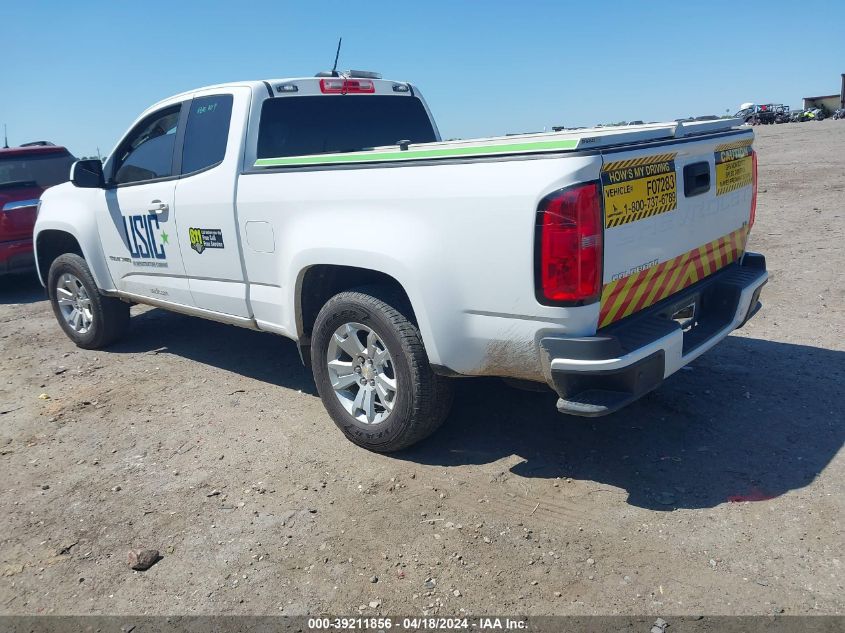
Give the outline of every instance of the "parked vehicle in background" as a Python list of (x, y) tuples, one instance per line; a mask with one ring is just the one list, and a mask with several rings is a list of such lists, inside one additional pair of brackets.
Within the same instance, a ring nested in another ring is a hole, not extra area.
[(33, 236), (39, 198), (46, 189), (69, 180), (70, 168), (75, 159), (66, 148), (44, 141), (40, 141), (10, 148), (0, 148), (0, 275), (34, 269)]
[(799, 121), (803, 122), (810, 121), (821, 121), (825, 119), (826, 113), (823, 108), (811, 108), (803, 111), (800, 116)]
[(451, 403), (452, 376), (496, 376), (547, 386), (557, 392), (560, 412), (584, 416), (605, 415), (628, 405), (713, 346), (755, 314), (767, 275), (764, 257), (744, 249), (755, 216), (757, 172), (752, 132), (732, 120), (650, 124), (443, 142), (419, 89), (408, 83), (383, 80), (371, 72), (216, 85), (177, 95), (148, 108), (136, 121), (107, 160), (74, 163), (71, 182), (46, 192), (35, 229), (38, 267), (60, 326), (80, 348), (103, 348), (127, 333), (130, 303), (137, 302), (291, 338), (296, 341), (328, 413), (349, 440), (374, 451), (395, 451), (425, 438), (444, 420)]
[(790, 107), (783, 104), (742, 104), (746, 107), (741, 108), (733, 117), (743, 119), (746, 124), (755, 125), (778, 124), (790, 121)]
[(733, 116), (733, 118), (741, 119), (745, 123), (750, 125), (753, 121), (755, 112), (755, 106), (748, 106), (737, 111)]
[(835, 110), (832, 116), (832, 118), (836, 120), (841, 119), (845, 119), (845, 108), (840, 108), (836, 110)]
[(775, 114), (774, 123), (779, 124), (786, 123), (790, 121), (791, 115), (791, 110), (789, 106), (784, 105), (780, 105), (775, 109)]

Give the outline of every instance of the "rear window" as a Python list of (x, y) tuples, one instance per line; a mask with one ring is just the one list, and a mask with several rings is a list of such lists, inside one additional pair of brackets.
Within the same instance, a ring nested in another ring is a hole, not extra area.
[(313, 96), (273, 98), (264, 101), (260, 120), (257, 158), (267, 158), (339, 152), (358, 151), (378, 146), (393, 145), (402, 140), (420, 143), (437, 141), (434, 130), (428, 115), (420, 100), (414, 97), (382, 95), (345, 95), (341, 96)]
[(62, 153), (46, 153), (0, 157), (0, 187), (29, 186), (35, 185), (44, 189), (69, 180), (70, 168), (75, 158), (67, 152)]

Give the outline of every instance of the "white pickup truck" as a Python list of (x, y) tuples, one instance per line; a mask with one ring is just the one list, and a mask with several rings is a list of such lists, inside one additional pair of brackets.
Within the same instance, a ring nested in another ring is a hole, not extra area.
[(383, 80), (376, 74), (351, 71), (301, 78), (224, 84), (176, 95), (145, 110), (105, 161), (77, 161), (71, 170), (71, 182), (49, 189), (42, 197), (34, 237), (39, 271), (61, 328), (81, 348), (103, 348), (127, 332), (130, 306), (139, 303), (285, 336), (297, 342), (329, 415), (350, 440), (373, 451), (399, 450), (431, 434), (448, 414), (454, 376), (495, 376), (552, 387), (562, 413), (589, 416), (609, 414), (638, 398), (740, 326), (756, 312), (767, 275), (764, 256), (744, 251), (756, 205), (756, 163), (752, 132), (735, 120), (642, 125), (444, 142), (418, 89), (410, 83)]

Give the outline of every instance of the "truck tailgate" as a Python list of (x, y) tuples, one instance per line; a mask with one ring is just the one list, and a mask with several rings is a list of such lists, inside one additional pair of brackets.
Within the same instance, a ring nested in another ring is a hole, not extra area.
[(598, 326), (604, 327), (656, 303), (689, 286), (737, 260), (743, 253), (749, 228), (753, 191), (753, 134), (749, 131), (738, 134), (712, 136), (632, 149), (604, 151), (601, 177), (605, 218), (603, 288)]

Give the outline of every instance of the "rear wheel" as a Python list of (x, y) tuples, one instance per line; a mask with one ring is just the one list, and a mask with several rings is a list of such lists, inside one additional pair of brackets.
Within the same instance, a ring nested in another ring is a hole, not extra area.
[(311, 357), (316, 386), (326, 409), (335, 423), (351, 441), (369, 450), (387, 452), (403, 449), (423, 439), (435, 431), (447, 416), (452, 400), (451, 382), (432, 371), (418, 328), (406, 316), (409, 312), (400, 299), (381, 295), (377, 287), (339, 293), (328, 301), (317, 316), (312, 334)]
[(60, 325), (68, 337), (78, 346), (85, 349), (99, 349), (105, 347), (119, 339), (129, 327), (129, 305), (118, 299), (101, 295), (85, 260), (77, 254), (64, 254), (55, 259), (50, 268), (47, 283), (49, 296), (54, 313)]

